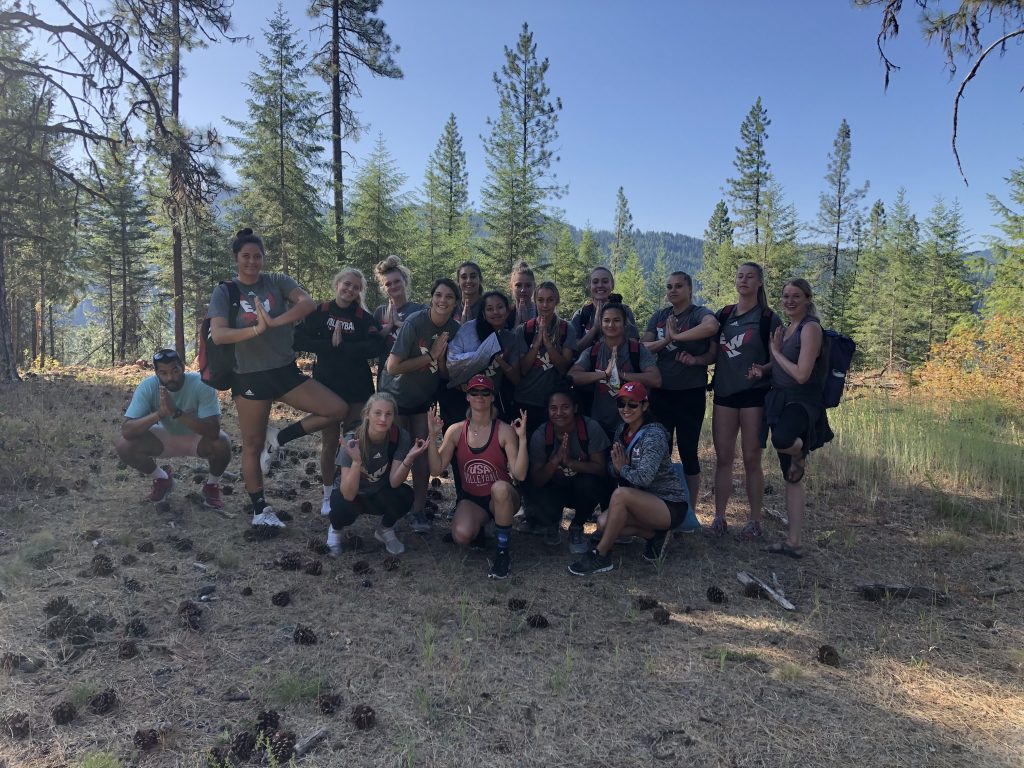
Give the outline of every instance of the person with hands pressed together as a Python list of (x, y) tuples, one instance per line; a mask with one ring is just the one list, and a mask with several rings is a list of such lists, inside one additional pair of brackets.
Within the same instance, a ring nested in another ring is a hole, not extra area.
[(661, 386), (662, 378), (653, 355), (637, 341), (626, 337), (627, 316), (623, 304), (607, 304), (602, 309), (600, 319), (603, 339), (581, 353), (569, 372), (569, 377), (576, 387), (592, 385), (594, 393), (593, 401), (589, 415), (603, 427), (609, 436), (613, 435), (620, 421), (615, 402), (619, 389), (626, 382), (641, 382), (647, 389)]
[(468, 381), (466, 397), (469, 405), (467, 418), (446, 428), (439, 447), (436, 439), (441, 435), (443, 423), (436, 410), (430, 414), (428, 448), (428, 456), (431, 474), (438, 475), (452, 462), (461, 480), (451, 531), (453, 541), (460, 545), (484, 546), (484, 528), (489, 516), (494, 518), (497, 548), (488, 576), (497, 579), (507, 578), (511, 572), (510, 538), (514, 515), (520, 504), (520, 496), (512, 481), (525, 481), (529, 467), (527, 436), (527, 416), (523, 411), (511, 426), (497, 419), (493, 404), (494, 384), (487, 376), (477, 375)]
[(510, 288), (512, 292), (513, 306), (507, 322), (508, 328), (512, 329), (538, 316), (535, 301), (535, 274), (526, 261), (522, 261), (514, 268), (510, 277)]
[(332, 555), (340, 554), (342, 545), (342, 531), (363, 514), (380, 515), (381, 521), (373, 536), (384, 545), (391, 555), (400, 555), (406, 550), (394, 531), (394, 525), (408, 512), (414, 492), (405, 482), (415, 461), (427, 451), (426, 441), (422, 439), (412, 440), (408, 432), (395, 424), (397, 406), (390, 394), (378, 393), (369, 397), (363, 408), (361, 421), (355, 432), (346, 436), (337, 453), (338, 481), (332, 491), (329, 510), (331, 525), (328, 532), (327, 543)]
[(552, 392), (548, 401), (548, 420), (534, 429), (529, 444), (530, 467), (529, 488), (525, 494), (525, 520), (518, 530), (523, 531), (530, 525), (530, 532), (544, 532), (547, 544), (558, 545), (563, 508), (574, 509), (569, 529), (569, 553), (582, 555), (587, 549), (583, 529), (592, 516), (596, 507), (606, 508), (611, 491), (606, 468), (610, 443), (606, 434), (597, 422), (579, 414), (575, 394), (567, 385)]
[(768, 546), (767, 552), (798, 558), (802, 556), (802, 532), (805, 513), (805, 492), (802, 484), (808, 454), (831, 440), (833, 436), (822, 401), (822, 390), (828, 371), (827, 346), (812, 298), (812, 288), (805, 279), (793, 279), (784, 286), (781, 303), (789, 325), (775, 329), (771, 336), (772, 386), (765, 398), (764, 421), (761, 439), (763, 444), (770, 428), (772, 444), (777, 452), (785, 483), (788, 532), (786, 540)]
[(560, 294), (554, 282), (544, 281), (536, 288), (534, 300), (537, 316), (518, 325), (515, 329), (516, 348), (522, 377), (515, 390), (516, 407), (527, 412), (531, 424), (537, 426), (547, 420), (548, 396), (564, 382), (564, 378), (575, 359), (576, 334), (573, 325), (557, 316), (557, 309), (560, 303)]
[(465, 261), (457, 268), (457, 279), (461, 294), (461, 301), (458, 310), (455, 314), (455, 318), (460, 325), (464, 325), (477, 318), (482, 305), (481, 293), (483, 287), (482, 270), (477, 263), (470, 261)]
[[(612, 292), (614, 288), (614, 277), (607, 267), (596, 267), (591, 271), (588, 281), (588, 286), (592, 301), (586, 304), (574, 313), (570, 321), (576, 332), (577, 341), (576, 352), (583, 351), (599, 341), (603, 332), (601, 321), (603, 307), (610, 303), (621, 303), (621, 296), (612, 301)], [(622, 304), (626, 320), (625, 335), (635, 339), (639, 338), (636, 321), (632, 311), (628, 306)]]
[(220, 428), (220, 406), (216, 391), (203, 382), (199, 373), (185, 372), (183, 363), (174, 349), (164, 349), (154, 353), (153, 362), (155, 374), (143, 380), (136, 389), (126, 412), (116, 450), (120, 459), (130, 466), (151, 477), (153, 481), (150, 495), (145, 500), (151, 503), (163, 501), (174, 487), (173, 479), (154, 459), (184, 456), (196, 456), (209, 460), (209, 474), (201, 490), (205, 505), (218, 510), (223, 508), (219, 484), (231, 456), (231, 440)]
[[(211, 298), (208, 314), (212, 339), (217, 345), (234, 344), (235, 367), (232, 391), (243, 442), (241, 461), (246, 488), (252, 503), (253, 525), (284, 526), (264, 497), (263, 480), (274, 453), (285, 443), (343, 420), (348, 412), (347, 404), (323, 385), (304, 376), (297, 367), (293, 347), (294, 325), (315, 310), (317, 306), (305, 290), (286, 274), (263, 272), (264, 248), (262, 239), (249, 228), (238, 232), (232, 246), (238, 273), (234, 280), (239, 292), (239, 308), (233, 327), (229, 326), (231, 296), (226, 284), (218, 285)], [(311, 415), (280, 430), (267, 429), (271, 407), (276, 400)]]
[(619, 483), (611, 496), (607, 511), (599, 517), (600, 541), (579, 560), (569, 566), (570, 573), (581, 576), (615, 570), (611, 552), (619, 536), (638, 536), (646, 540), (643, 559), (653, 562), (663, 555), (668, 532), (681, 524), (687, 512), (685, 493), (672, 466), (671, 453), (667, 432), (660, 423), (651, 421), (647, 388), (639, 382), (628, 382), (621, 388), (616, 402), (621, 421), (613, 440), (610, 454), (609, 473)]
[[(448, 278), (437, 278), (432, 285), (429, 308), (408, 317), (400, 331), (386, 363), (386, 370), (381, 379), (379, 391), (390, 393), (398, 404), (398, 424), (408, 430), (414, 439), (426, 437), (428, 432), (427, 411), (436, 400), (439, 387), (448, 379), (446, 351), (449, 339), (455, 336), (460, 328), (452, 316), (456, 309), (461, 296), (458, 286)], [(421, 456), (413, 465), (414, 501), (409, 511), (411, 528), (418, 533), (428, 533), (433, 526), (424, 513), (427, 492), (428, 470), (425, 458)]]
[(692, 302), (692, 280), (686, 272), (677, 271), (669, 274), (666, 286), (666, 298), (670, 305), (651, 316), (642, 339), (644, 345), (656, 358), (662, 377), (661, 387), (650, 391), (650, 399), (655, 418), (667, 428), (670, 441), (675, 437), (688, 488), (690, 503), (695, 506), (699, 497), (700, 483), (699, 441), (706, 408), (707, 396), (706, 390), (708, 366), (717, 357), (717, 345), (714, 338), (720, 328), (713, 312)]
[(386, 369), (386, 361), (401, 328), (408, 317), (417, 312), (427, 309), (426, 305), (408, 300), (411, 287), (411, 273), (397, 255), (391, 255), (374, 266), (379, 285), (387, 299), (385, 303), (377, 307), (373, 314), (374, 319), (380, 327), (380, 331), (384, 338), (382, 354), (378, 359), (377, 379), (379, 383)]

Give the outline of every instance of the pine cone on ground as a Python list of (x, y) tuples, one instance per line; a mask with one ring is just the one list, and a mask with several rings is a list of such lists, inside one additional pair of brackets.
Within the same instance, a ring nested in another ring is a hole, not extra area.
[(121, 557), (120, 562), (123, 566), (130, 566), (134, 565), (138, 562), (138, 558), (134, 554), (126, 553)]
[(174, 548), (180, 552), (190, 552), (193, 548), (193, 540), (186, 538), (181, 538), (174, 541)]
[(296, 737), (295, 733), (290, 731), (278, 730), (269, 738), (268, 750), (273, 757), (278, 763), (283, 764), (289, 761), (293, 757), (296, 741)]
[(21, 739), (25, 738), (30, 734), (31, 726), (30, 721), (27, 714), (23, 712), (14, 712), (5, 719), (5, 725), (6, 729), (14, 739)]
[(178, 613), (179, 619), (183, 627), (190, 630), (197, 631), (200, 629), (200, 621), (202, 613), (201, 608), (192, 601), (186, 600), (181, 603), (178, 608)]
[(144, 541), (139, 543), (136, 548), (138, 552), (146, 554), (153, 553), (155, 552), (155, 547), (153, 543), (148, 541)]
[(304, 514), (311, 514), (313, 510), (313, 506), (311, 502), (305, 501), (301, 504), (300, 511)]
[(62, 614), (77, 613), (76, 609), (68, 598), (63, 594), (47, 602), (43, 609), (44, 614), (48, 617), (55, 617)]
[(351, 722), (360, 730), (365, 730), (373, 727), (376, 721), (376, 714), (372, 707), (364, 704), (360, 704), (353, 707), (350, 717)]
[(546, 628), (550, 625), (547, 619), (543, 614), (534, 614), (529, 616), (528, 615), (526, 622), (531, 628), (540, 629)]
[(105, 714), (113, 710), (118, 705), (118, 699), (116, 693), (113, 689), (108, 688), (97, 694), (91, 698), (88, 705), (91, 712), (95, 714)]
[(141, 592), (144, 588), (142, 584), (138, 580), (131, 578), (125, 580), (123, 585), (126, 591), (134, 593)]
[(209, 768), (234, 768), (235, 764), (231, 756), (231, 749), (227, 746), (208, 747), (205, 754), (206, 764)]
[(359, 560), (353, 564), (352, 569), (354, 573), (359, 574), (363, 574), (371, 572), (371, 566), (367, 561), (363, 560)]
[(314, 576), (322, 575), (322, 562), (315, 560), (308, 563), (303, 569), (306, 574)]
[(273, 710), (267, 710), (259, 713), (256, 720), (256, 731), (260, 734), (276, 732), (280, 723), (280, 719), (278, 713)]
[(525, 610), (527, 606), (527, 601), (522, 598), (517, 598), (513, 597), (508, 600), (507, 606), (510, 611), (518, 611)]
[(398, 556), (388, 555), (383, 559), (382, 566), (385, 571), (392, 572), (400, 568), (401, 560)]
[(641, 596), (636, 599), (636, 606), (638, 610), (643, 611), (649, 610), (657, 608), (659, 604), (658, 601), (651, 597), (647, 596)]
[(106, 576), (112, 574), (114, 570), (114, 566), (110, 557), (104, 554), (96, 554), (91, 561), (91, 573), (96, 576)]
[(126, 622), (125, 627), (125, 635), (133, 637), (144, 637), (148, 635), (148, 628), (145, 623), (141, 618), (135, 617)]
[(291, 601), (290, 595), (288, 591), (279, 591), (272, 596), (272, 602), (274, 606), (283, 607), (289, 605)]
[(127, 660), (133, 658), (138, 655), (138, 647), (133, 641), (127, 640), (119, 643), (118, 648), (118, 658), (122, 660)]
[(835, 647), (826, 644), (821, 646), (818, 650), (817, 659), (822, 663), (834, 667), (838, 667), (840, 663), (840, 658), (838, 652)]
[(63, 725), (71, 723), (77, 716), (77, 711), (74, 705), (68, 701), (64, 701), (55, 706), (51, 711), (53, 722), (57, 725)]
[(338, 694), (323, 693), (318, 696), (317, 703), (320, 714), (329, 715), (333, 714), (341, 703), (341, 696)]
[(319, 555), (329, 555), (330, 549), (322, 539), (316, 538), (310, 538), (307, 542), (307, 549)]
[(159, 733), (154, 729), (141, 729), (136, 731), (133, 738), (133, 742), (136, 747), (144, 752), (155, 748), (159, 745)]
[(652, 620), (656, 623), (662, 625), (668, 625), (670, 622), (670, 614), (668, 610), (663, 607), (657, 607), (652, 614)]
[(725, 594), (722, 589), (714, 585), (709, 587), (706, 594), (708, 601), (714, 604), (721, 604), (725, 603), (727, 599)]
[(293, 552), (284, 554), (277, 563), (282, 570), (291, 571), (296, 571), (302, 569), (302, 556), (298, 553)]
[(231, 752), (243, 761), (247, 761), (251, 756), (256, 745), (256, 736), (248, 731), (241, 731), (233, 736), (231, 744)]
[(293, 639), (296, 644), (303, 645), (312, 645), (317, 643), (317, 637), (315, 633), (311, 628), (302, 625), (298, 625), (293, 634)]

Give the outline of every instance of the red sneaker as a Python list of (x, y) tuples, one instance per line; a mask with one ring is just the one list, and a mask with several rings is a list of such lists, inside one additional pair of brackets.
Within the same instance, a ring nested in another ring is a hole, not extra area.
[(218, 484), (207, 483), (202, 486), (202, 493), (205, 505), (210, 508), (219, 510), (224, 507), (224, 502), (222, 501), (220, 488)]
[(145, 500), (150, 503), (157, 503), (165, 500), (170, 493), (174, 486), (174, 480), (172, 475), (165, 478), (153, 480), (152, 489), (150, 494)]

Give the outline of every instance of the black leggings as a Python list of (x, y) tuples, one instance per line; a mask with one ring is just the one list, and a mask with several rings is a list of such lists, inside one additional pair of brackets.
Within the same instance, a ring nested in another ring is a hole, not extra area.
[(702, 426), (706, 409), (707, 396), (705, 386), (681, 390), (653, 389), (650, 395), (651, 404), (656, 420), (664, 425), (669, 434), (670, 448), (674, 435), (685, 476), (700, 475), (700, 464), (698, 456), (698, 449)]
[(554, 524), (562, 519), (563, 509), (567, 507), (575, 511), (571, 525), (581, 527), (592, 517), (595, 507), (607, 509), (613, 488), (610, 479), (589, 474), (577, 474), (570, 478), (557, 482), (549, 482), (542, 488), (528, 487), (525, 491), (525, 507), (527, 518), (548, 525)]
[(339, 530), (352, 524), (360, 514), (378, 515), (382, 516), (381, 527), (390, 528), (409, 511), (413, 502), (413, 489), (405, 483), (396, 488), (389, 485), (374, 494), (368, 495), (357, 495), (353, 501), (346, 500), (336, 486), (332, 492), (330, 500), (330, 520), (332, 528)]
[[(771, 439), (772, 445), (777, 451), (790, 448), (797, 439), (802, 439), (806, 445), (810, 426), (807, 410), (798, 403), (790, 403), (782, 409), (777, 422), (771, 427)], [(778, 457), (781, 470), (784, 477), (788, 476), (793, 457), (787, 454), (779, 453)]]

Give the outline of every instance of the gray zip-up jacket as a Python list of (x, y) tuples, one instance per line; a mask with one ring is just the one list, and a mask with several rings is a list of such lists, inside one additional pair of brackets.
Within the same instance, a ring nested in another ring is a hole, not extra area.
[[(627, 459), (629, 463), (617, 473), (611, 461), (607, 462), (610, 476), (618, 478), (630, 486), (650, 493), (667, 502), (684, 502), (686, 498), (679, 479), (672, 466), (670, 446), (666, 430), (660, 423), (652, 422), (643, 426), (640, 433), (628, 448)], [(621, 422), (616, 429), (614, 442), (624, 446), (622, 438), (625, 425)]]

